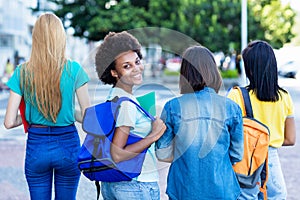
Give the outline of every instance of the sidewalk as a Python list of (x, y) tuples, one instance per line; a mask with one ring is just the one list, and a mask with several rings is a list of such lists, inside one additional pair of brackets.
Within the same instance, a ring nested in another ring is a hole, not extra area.
[[(2, 138), (0, 141), (0, 196), (0, 200), (30, 200), (28, 189), (24, 173), (25, 146), (26, 140), (26, 136), (23, 137), (17, 140), (12, 138), (6, 140)], [(79, 185), (77, 195), (77, 200), (83, 200), (96, 199), (96, 188), (94, 182), (90, 181), (82, 175)], [(168, 168), (168, 164), (163, 163), (159, 163), (160, 174), (162, 179), (161, 184), (161, 199), (167, 199), (164, 193), (166, 182), (166, 176)], [(82, 131), (79, 124), (76, 124), (81, 137), (82, 139), (84, 134)], [(14, 132), (9, 134), (15, 134)]]
[[(0, 200), (30, 200), (26, 182), (23, 167), (24, 169), (25, 145), (25, 140), (0, 140), (0, 175)], [(280, 158), (282, 165), (282, 169), (284, 173), (288, 192), (288, 196), (287, 200), (298, 200), (298, 194), (299, 196), (298, 186), (296, 186), (300, 184), (299, 176), (300, 178), (300, 168), (299, 145), (292, 147), (282, 147), (279, 151)], [(87, 200), (96, 198), (96, 189), (94, 183), (88, 180), (82, 175), (81, 178), (77, 194), (77, 200)], [(168, 199), (164, 193), (166, 184), (166, 178), (168, 167), (166, 164), (160, 163), (159, 167), (161, 176), (161, 183), (160, 181), (162, 199)], [(300, 124), (298, 120), (296, 124)]]

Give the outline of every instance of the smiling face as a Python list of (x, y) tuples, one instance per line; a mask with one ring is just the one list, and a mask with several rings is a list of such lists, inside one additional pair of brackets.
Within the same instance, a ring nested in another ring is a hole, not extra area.
[(138, 85), (142, 83), (143, 79), (143, 76), (142, 76), (144, 68), (139, 57), (136, 52), (132, 51), (128, 51), (123, 53), (122, 53), (116, 58), (115, 63), (115, 70), (111, 70), (111, 75), (117, 79), (117, 82), (116, 87), (117, 87), (121, 88), (129, 93), (132, 93), (132, 89), (134, 85)]

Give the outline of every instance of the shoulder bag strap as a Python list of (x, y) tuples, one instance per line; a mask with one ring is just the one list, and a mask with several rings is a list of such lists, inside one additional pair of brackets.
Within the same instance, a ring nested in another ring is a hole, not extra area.
[(249, 118), (253, 118), (253, 114), (252, 107), (249, 94), (248, 90), (244, 87), (234, 86), (234, 89), (237, 89), (240, 95), (241, 100), (242, 104), (243, 115), (249, 117)]
[(252, 118), (254, 118), (253, 113), (252, 106), (248, 90), (244, 87), (241, 87), (241, 90), (245, 105), (246, 113), (247, 117)]
[(118, 106), (124, 101), (128, 101), (136, 105), (137, 108), (142, 111), (145, 115), (151, 119), (151, 121), (154, 121), (155, 119), (153, 116), (144, 109), (137, 103), (131, 99), (127, 97), (119, 97), (116, 102)]

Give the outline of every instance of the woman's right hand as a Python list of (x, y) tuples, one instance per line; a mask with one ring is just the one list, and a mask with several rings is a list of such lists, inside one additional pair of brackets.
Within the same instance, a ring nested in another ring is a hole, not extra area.
[(147, 137), (152, 139), (154, 143), (156, 141), (162, 136), (166, 129), (166, 125), (165, 124), (160, 118), (156, 118), (155, 121), (152, 122), (152, 130), (151, 132)]
[(150, 134), (148, 136), (141, 140), (135, 143), (128, 145), (126, 144), (130, 130), (130, 127), (126, 126), (118, 127), (116, 128), (111, 148), (111, 153), (112, 157), (115, 162), (120, 162), (132, 158), (143, 151), (144, 149), (149, 147), (161, 137), (166, 129), (166, 126), (162, 120), (158, 118), (156, 118), (152, 123), (152, 130)]

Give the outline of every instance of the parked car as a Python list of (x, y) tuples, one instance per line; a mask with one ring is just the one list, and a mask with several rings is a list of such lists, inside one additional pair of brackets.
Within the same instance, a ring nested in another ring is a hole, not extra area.
[(291, 60), (279, 66), (278, 70), (278, 74), (281, 76), (289, 78), (295, 78), (300, 77), (300, 60)]
[(175, 58), (170, 58), (166, 60), (166, 68), (171, 71), (178, 71), (180, 70), (181, 62), (182, 61), (180, 57), (173, 57)]

